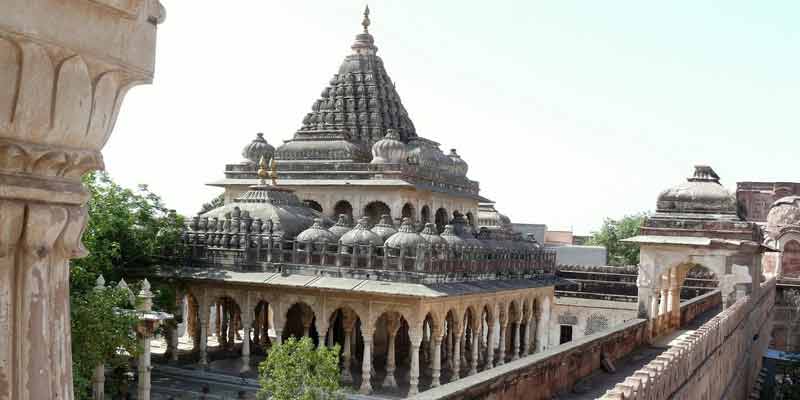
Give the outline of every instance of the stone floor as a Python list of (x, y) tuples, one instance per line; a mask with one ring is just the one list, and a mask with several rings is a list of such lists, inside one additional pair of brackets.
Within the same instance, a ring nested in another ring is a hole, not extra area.
[(721, 311), (721, 306), (707, 311), (699, 316), (687, 326), (670, 334), (659, 338), (651, 345), (641, 347), (629, 355), (613, 362), (616, 369), (615, 373), (608, 373), (601, 369), (596, 371), (576, 384), (572, 392), (559, 395), (557, 400), (581, 400), (598, 399), (617, 384), (654, 359), (669, 348), (675, 340), (694, 331)]

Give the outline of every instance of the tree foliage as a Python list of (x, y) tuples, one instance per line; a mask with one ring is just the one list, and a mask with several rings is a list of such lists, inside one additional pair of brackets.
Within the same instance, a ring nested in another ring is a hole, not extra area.
[(127, 291), (111, 287), (104, 290), (94, 290), (84, 293), (76, 293), (71, 296), (71, 315), (73, 362), (73, 382), (76, 398), (80, 400), (91, 398), (91, 380), (96, 366), (101, 363), (112, 365), (126, 362), (123, 354), (134, 356), (138, 353), (137, 342), (134, 330), (137, 320), (135, 315), (118, 312), (120, 308), (130, 308)]
[(317, 349), (312, 340), (306, 336), (301, 339), (291, 337), (282, 343), (274, 345), (269, 352), (268, 357), (260, 364), (259, 368), (261, 389), (256, 397), (260, 400), (314, 400), (334, 398), (339, 388), (339, 372), (338, 363), (339, 345), (332, 348), (321, 346)]
[(617, 221), (609, 218), (605, 219), (602, 226), (599, 230), (592, 232), (590, 237), (586, 243), (588, 245), (598, 245), (606, 247), (608, 260), (609, 265), (638, 265), (639, 261), (639, 247), (637, 244), (622, 242), (623, 239), (629, 238), (637, 235), (639, 228), (647, 215), (646, 213), (638, 213), (640, 214), (627, 215)]
[(101, 172), (84, 175), (84, 183), (92, 196), (87, 205), (89, 218), (83, 241), (90, 254), (86, 258), (73, 260), (71, 270), (71, 287), (73, 291), (84, 292), (92, 288), (97, 274), (103, 274), (107, 280), (119, 281), (126, 269), (146, 269), (159, 261), (157, 256), (165, 254), (175, 248), (182, 229), (183, 219), (165, 207), (160, 197), (149, 190), (146, 185), (140, 185), (136, 191), (124, 188), (113, 182), (106, 173)]
[(224, 205), (224, 193), (219, 195), (214, 198), (208, 203), (204, 203), (201, 208), (199, 214), (202, 214), (214, 209), (220, 207)]

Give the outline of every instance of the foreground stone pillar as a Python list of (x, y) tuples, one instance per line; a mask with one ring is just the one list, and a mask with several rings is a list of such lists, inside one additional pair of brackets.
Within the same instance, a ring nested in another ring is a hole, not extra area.
[(506, 328), (505, 321), (501, 320), (499, 330), (499, 349), (498, 356), (497, 365), (505, 365), (506, 336)]
[(471, 342), (471, 352), (470, 369), (467, 375), (473, 375), (477, 373), (478, 359), (479, 354), (480, 338), (480, 331), (477, 329), (472, 329)]
[(485, 370), (493, 368), (494, 360), (494, 320), (488, 320), (487, 325), (486, 353), (485, 358), (486, 361), (484, 369)]
[(104, 388), (105, 378), (105, 367), (103, 363), (96, 365), (92, 381), (92, 400), (105, 400), (105, 392)]
[(208, 362), (207, 348), (208, 344), (208, 332), (210, 316), (210, 308), (204, 299), (199, 302), (199, 310), (198, 321), (200, 330), (199, 339), (199, 365), (202, 367), (208, 367)]
[(411, 361), (409, 377), (410, 383), (408, 397), (418, 394), (419, 377), (420, 373), (419, 364), (419, 353), (422, 337), (421, 331), (420, 333), (410, 334), (411, 348)]
[(362, 382), (359, 391), (361, 394), (368, 395), (372, 393), (372, 387), (370, 382), (372, 365), (371, 355), (373, 335), (374, 333), (372, 329), (366, 329), (362, 328), (362, 339), (364, 347), (362, 361)]
[(344, 342), (342, 352), (342, 359), (343, 357), (342, 366), (342, 381), (346, 383), (352, 383), (352, 375), (350, 370), (351, 362), (351, 344), (352, 328), (347, 327), (344, 331)]
[(134, 85), (151, 82), (154, 68), (156, 24), (163, 20), (164, 12), (157, 0), (3, 0), (0, 6), (0, 400), (73, 399), (69, 295), (69, 259), (86, 255), (80, 239), (86, 222), (85, 203), (90, 196), (79, 180), (84, 173), (105, 167), (100, 151), (109, 138), (125, 93)]
[(241, 356), (242, 366), (240, 372), (249, 372), (251, 368), (250, 365), (250, 332), (252, 324), (252, 321), (249, 317), (250, 313), (248, 312), (242, 314), (242, 341)]
[(434, 351), (432, 356), (433, 360), (432, 373), (432, 381), (431, 386), (436, 387), (440, 385), (441, 367), (441, 347), (443, 339), (441, 336), (437, 335), (433, 340), (434, 344)]
[(513, 351), (512, 360), (519, 360), (520, 342), (520, 331), (521, 321), (518, 321), (514, 324), (514, 328), (512, 332), (513, 336)]
[(460, 371), (461, 357), (460, 353), (461, 345), (461, 334), (456, 334), (454, 337), (453, 353), (452, 366), (452, 376), (451, 381), (456, 380), (460, 378)]
[(390, 330), (388, 336), (388, 342), (386, 364), (386, 376), (383, 382), (383, 387), (388, 388), (396, 388), (397, 386), (396, 380), (394, 375), (396, 367), (395, 362), (395, 347), (396, 331)]

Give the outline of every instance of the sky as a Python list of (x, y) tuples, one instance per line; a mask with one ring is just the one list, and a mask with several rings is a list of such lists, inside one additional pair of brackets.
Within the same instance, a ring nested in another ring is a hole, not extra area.
[[(495, 201), (497, 208), (515, 222), (546, 223), (550, 229), (571, 229), (582, 235), (598, 228), (605, 219), (654, 209), (659, 191), (683, 182), (697, 164), (712, 165), (730, 191), (741, 181), (799, 181), (795, 164), (800, 143), (800, 1), (609, 1), (457, 1), (369, 1), (374, 41), (418, 134), (441, 143), (445, 152), (454, 147), (469, 164), (468, 177), (481, 183), (481, 194)], [(192, 215), (222, 190), (204, 184), (222, 178), (225, 164), (241, 161), (241, 150), (260, 131), (274, 147), (291, 137), (346, 55), (360, 27), (364, 1), (207, 1), (163, 0), (168, 19), (159, 26), (154, 84), (136, 87), (127, 94), (114, 131), (104, 151), (107, 170), (116, 181), (130, 187), (145, 183), (181, 214)]]

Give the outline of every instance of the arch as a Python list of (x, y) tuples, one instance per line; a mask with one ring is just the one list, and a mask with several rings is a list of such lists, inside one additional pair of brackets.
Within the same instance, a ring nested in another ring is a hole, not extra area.
[(441, 233), (444, 231), (444, 227), (448, 224), (449, 218), (448, 211), (444, 208), (438, 208), (435, 214), (435, 224), (438, 232)]
[(408, 218), (413, 222), (417, 221), (416, 220), (416, 212), (414, 207), (413, 204), (407, 202), (403, 206), (401, 212), (401, 217), (404, 218)]
[(323, 208), (321, 204), (318, 202), (314, 200), (308, 199), (303, 200), (303, 202), (306, 206), (312, 209), (321, 213), (323, 212)]
[(353, 208), (350, 202), (344, 200), (340, 200), (334, 205), (333, 212), (333, 217), (337, 217), (340, 215), (347, 215), (351, 222), (353, 221)]
[(272, 335), (275, 336), (274, 327), (274, 321), (275, 311), (272, 305), (266, 300), (260, 299), (253, 310), (254, 315), (252, 320), (253, 322), (253, 342), (256, 346), (250, 351), (259, 354), (266, 354), (267, 350), (273, 344), (270, 332), (272, 329)]
[(215, 317), (209, 323), (208, 337), (212, 336), (213, 332), (217, 338), (218, 347), (232, 349), (235, 345), (237, 339), (242, 340), (238, 330), (242, 326), (241, 317), (241, 309), (234, 296), (230, 294), (225, 293), (214, 295), (212, 303), (215, 311)]
[(428, 205), (424, 205), (421, 209), (420, 214), (420, 220), (423, 224), (431, 222), (431, 213), (430, 208)]
[(327, 345), (338, 344), (340, 353), (339, 361), (342, 374), (342, 378), (345, 383), (353, 383), (353, 376), (357, 374), (353, 370), (354, 365), (358, 371), (358, 365), (361, 365), (357, 361), (363, 351), (363, 343), (360, 330), (362, 323), (360, 316), (353, 308), (344, 305), (335, 309), (327, 316), (329, 331), (320, 334), (326, 337)]
[(690, 299), (702, 295), (711, 291), (719, 286), (719, 280), (715, 272), (708, 268), (700, 264), (686, 264), (679, 267), (679, 274), (682, 278), (681, 282), (680, 297), (683, 299)]
[(282, 341), (293, 336), (298, 338), (306, 336), (311, 337), (314, 342), (318, 343), (319, 334), (316, 330), (315, 322), (316, 316), (313, 308), (305, 302), (299, 301), (292, 304), (287, 310), (285, 316), (284, 324), (282, 332)]
[(363, 215), (367, 217), (369, 221), (370, 226), (374, 226), (376, 224), (380, 221), (382, 215), (391, 215), (391, 211), (390, 207), (386, 204), (380, 201), (372, 201), (365, 206), (363, 211)]

